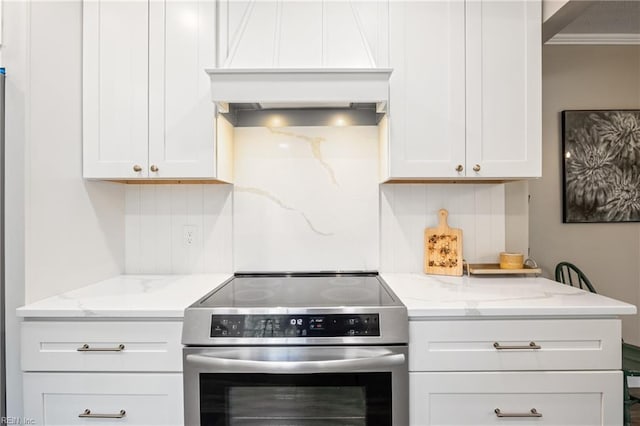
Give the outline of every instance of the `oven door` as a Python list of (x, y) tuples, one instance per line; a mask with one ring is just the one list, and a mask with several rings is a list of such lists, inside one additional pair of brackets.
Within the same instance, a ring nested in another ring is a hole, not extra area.
[(190, 426), (320, 426), (406, 426), (408, 422), (408, 371), (406, 346), (372, 347), (330, 347), (306, 346), (302, 347), (276, 347), (184, 348), (184, 361), (185, 425)]

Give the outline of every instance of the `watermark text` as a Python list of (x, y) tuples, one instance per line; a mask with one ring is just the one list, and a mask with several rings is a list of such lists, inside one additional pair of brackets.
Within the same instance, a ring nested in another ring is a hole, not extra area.
[(0, 425), (34, 425), (36, 424), (35, 419), (31, 418), (23, 417), (13, 417), (9, 416), (11, 417), (0, 417)]

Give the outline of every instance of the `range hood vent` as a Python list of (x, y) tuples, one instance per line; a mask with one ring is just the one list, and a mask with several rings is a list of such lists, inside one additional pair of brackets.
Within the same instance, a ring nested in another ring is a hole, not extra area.
[(252, 105), (250, 109), (258, 111), (275, 110), (299, 110), (320, 111), (330, 109), (347, 110), (362, 110), (361, 104), (374, 106), (374, 113), (380, 114), (386, 112), (389, 94), (389, 80), (392, 70), (375, 68), (355, 69), (243, 69), (218, 68), (205, 70), (210, 75), (212, 100), (217, 104), (218, 112), (232, 114), (236, 111), (247, 111), (247, 105)]
[(258, 104), (230, 103), (227, 112), (219, 112), (227, 121), (235, 127), (278, 127), (301, 126), (366, 126), (377, 125), (385, 113), (378, 112), (375, 103), (353, 103), (341, 105), (334, 104), (330, 105), (326, 104), (308, 105), (304, 107), (298, 107), (294, 104)]

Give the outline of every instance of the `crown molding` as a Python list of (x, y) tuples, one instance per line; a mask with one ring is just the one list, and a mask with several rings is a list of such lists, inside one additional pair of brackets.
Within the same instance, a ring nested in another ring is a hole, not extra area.
[(559, 33), (545, 43), (547, 44), (562, 45), (640, 45), (640, 34), (635, 33), (627, 34), (611, 34), (599, 33), (579, 34), (567, 34)]

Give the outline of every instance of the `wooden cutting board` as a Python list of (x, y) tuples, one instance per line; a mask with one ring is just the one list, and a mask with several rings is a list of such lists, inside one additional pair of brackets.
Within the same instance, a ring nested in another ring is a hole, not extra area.
[(439, 219), (439, 223), (437, 227), (433, 228), (426, 228), (424, 236), (425, 256), (424, 270), (426, 274), (448, 275), (461, 276), (463, 273), (462, 248), (462, 229), (450, 228), (447, 223), (448, 213), (447, 209), (440, 209), (438, 213)]

